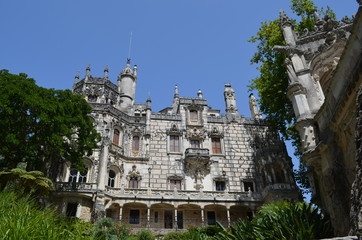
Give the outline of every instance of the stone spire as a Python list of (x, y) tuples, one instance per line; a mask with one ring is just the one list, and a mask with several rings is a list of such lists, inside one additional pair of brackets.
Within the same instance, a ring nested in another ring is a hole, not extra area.
[(224, 96), (226, 107), (226, 112), (229, 113), (237, 113), (238, 111), (236, 104), (235, 93), (230, 83), (227, 83), (226, 85), (225, 83)]
[(291, 21), (287, 16), (283, 10), (280, 10), (280, 27), (282, 31), (284, 38), (288, 46), (296, 46), (296, 42), (297, 38), (293, 28), (292, 22)]
[(90, 65), (89, 63), (86, 69), (86, 73), (85, 80), (86, 81), (89, 79), (90, 75), (91, 67), (90, 69)]
[(255, 119), (262, 119), (262, 115), (261, 115), (257, 106), (256, 99), (253, 94), (252, 92), (249, 96), (249, 105), (251, 113), (252, 118)]
[(79, 82), (79, 71), (77, 71), (77, 72), (74, 79), (73, 90), (73, 92), (75, 88), (77, 83)]
[(151, 109), (151, 101), (152, 103), (151, 98), (149, 93), (148, 96), (148, 97), (146, 101), (146, 109)]
[(104, 79), (107, 80), (108, 78), (108, 64), (107, 64), (104, 70)]
[(280, 10), (280, 26), (282, 27), (286, 25), (288, 25), (292, 26), (292, 22), (291, 21), (283, 10)]
[(179, 97), (178, 85), (175, 85), (174, 94), (174, 98), (175, 98)]

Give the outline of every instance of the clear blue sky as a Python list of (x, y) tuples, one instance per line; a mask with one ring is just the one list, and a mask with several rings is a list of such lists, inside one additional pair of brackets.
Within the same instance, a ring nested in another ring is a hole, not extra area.
[[(257, 32), (261, 22), (278, 18), (280, 9), (284, 9), (289, 16), (293, 16), (289, 6), (290, 0), (258, 1), (232, 0), (68, 0), (0, 0), (0, 22), (1, 36), (0, 69), (7, 69), (14, 73), (24, 72), (37, 81), (38, 85), (48, 88), (65, 89), (72, 87), (75, 73), (80, 70), (80, 76), (84, 77), (86, 65), (91, 63), (91, 75), (102, 76), (105, 65), (109, 65), (110, 79), (116, 83), (116, 77), (125, 65), (128, 54), (130, 33), (133, 32), (132, 50), (131, 52), (132, 64), (137, 64), (139, 69), (136, 96), (136, 102), (145, 102), (147, 95), (151, 94), (153, 111), (158, 111), (171, 105), (174, 85), (178, 83), (180, 96), (195, 97), (199, 87), (213, 109), (221, 109), (223, 113), (225, 108), (223, 97), (224, 84), (229, 82), (235, 90), (240, 114), (250, 118), (247, 87), (248, 81), (258, 75), (256, 67), (249, 62), (255, 50), (256, 45), (246, 41)], [(356, 0), (316, 0), (316, 5), (320, 7), (329, 5), (336, 13), (338, 19), (355, 14), (358, 7)]]

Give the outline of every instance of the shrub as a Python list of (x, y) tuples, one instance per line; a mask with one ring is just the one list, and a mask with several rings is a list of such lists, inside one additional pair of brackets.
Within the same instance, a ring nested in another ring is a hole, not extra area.
[(154, 240), (155, 238), (151, 232), (147, 230), (142, 230), (138, 232), (137, 235), (137, 240)]
[(94, 234), (93, 235), (95, 239), (100, 240), (114, 240), (112, 239), (119, 240), (124, 240), (128, 238), (131, 231), (130, 230), (126, 225), (122, 224), (115, 223), (113, 219), (109, 218), (104, 218), (100, 220), (99, 220), (93, 230)]
[(2, 240), (19, 239), (25, 240), (30, 239), (50, 240), (87, 239), (93, 239), (88, 235), (91, 225), (78, 220), (70, 220), (62, 218), (55, 210), (49, 207), (45, 208), (40, 208), (36, 202), (28, 196), (19, 197), (16, 193), (8, 191), (2, 191), (0, 194), (0, 235)]

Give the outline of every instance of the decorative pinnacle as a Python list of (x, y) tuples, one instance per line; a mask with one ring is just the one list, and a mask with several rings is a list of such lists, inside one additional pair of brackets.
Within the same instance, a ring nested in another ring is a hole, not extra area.
[(148, 92), (148, 97), (146, 101), (147, 102), (151, 102), (150, 92), (149, 94)]
[(129, 58), (127, 58), (127, 66), (130, 66), (131, 59)]
[(88, 71), (92, 70), (90, 69), (90, 65), (89, 63), (86, 69)]
[(292, 22), (291, 21), (283, 10), (280, 10), (280, 26), (291, 25), (292, 25)]
[(174, 96), (174, 97), (178, 97), (179, 95), (178, 89), (178, 85), (175, 85)]
[(77, 72), (74, 79), (74, 84), (75, 86), (78, 82), (79, 78), (79, 71), (77, 71)]
[(107, 64), (104, 70), (104, 79), (108, 79), (108, 64)]
[(201, 89), (199, 89), (197, 94), (198, 96), (198, 98), (202, 98), (203, 96)]

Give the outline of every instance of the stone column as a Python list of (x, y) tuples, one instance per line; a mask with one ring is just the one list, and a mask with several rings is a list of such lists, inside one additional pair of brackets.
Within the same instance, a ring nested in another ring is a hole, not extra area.
[(122, 222), (123, 206), (120, 206), (119, 219), (120, 222)]
[(225, 209), (227, 210), (227, 217), (228, 227), (232, 226), (231, 225), (230, 211), (230, 208)]
[(110, 138), (106, 135), (107, 136), (103, 136), (103, 138), (101, 150), (101, 154), (99, 162), (98, 176), (97, 183), (97, 194), (95, 199), (94, 208), (92, 214), (92, 220), (95, 222), (104, 217), (105, 215), (104, 197), (105, 183), (107, 172), (107, 166), (109, 147), (110, 142)]
[(150, 206), (147, 206), (147, 227), (149, 230), (150, 226)]
[(107, 166), (109, 149), (110, 141), (109, 137), (107, 136), (108, 137), (103, 137), (101, 153), (99, 164), (98, 177), (97, 181), (98, 185), (98, 190), (104, 191), (105, 189), (105, 181), (107, 177)]
[(204, 209), (202, 206), (201, 211), (201, 217), (202, 227), (206, 226), (205, 225), (204, 213)]
[(177, 207), (175, 207), (174, 211), (174, 215), (175, 223), (174, 227), (177, 231), (178, 227), (177, 214)]

